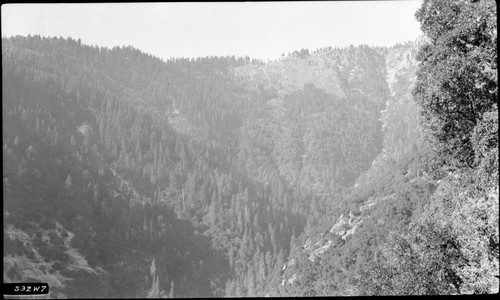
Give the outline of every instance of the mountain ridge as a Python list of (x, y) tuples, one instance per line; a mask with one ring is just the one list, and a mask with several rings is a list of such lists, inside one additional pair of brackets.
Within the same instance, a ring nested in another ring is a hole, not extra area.
[[(422, 132), (417, 107), (410, 92), (416, 80), (416, 52), (425, 41), (420, 39), (391, 47), (366, 46), (297, 51), (287, 57), (265, 63), (248, 58), (222, 57), (161, 60), (131, 47), (100, 48), (81, 44), (78, 40), (34, 37), (2, 38), (3, 86), (4, 193), (7, 205), (4, 209), (4, 241), (7, 245), (4, 281), (20, 280), (19, 272), (59, 273), (76, 280), (66, 286), (56, 284), (50, 296), (71, 297), (174, 295), (178, 297), (319, 295), (356, 295), (356, 270), (379, 257), (386, 233), (407, 225), (426, 203), (438, 184), (422, 167), (427, 155), (421, 143)], [(13, 261), (32, 251), (45, 253), (31, 262), (62, 262), (57, 270), (14, 265)], [(61, 226), (68, 235), (65, 241), (40, 243), (48, 233), (43, 229)], [(75, 272), (63, 254), (72, 252), (72, 258), (81, 257), (95, 273)], [(34, 242), (24, 244), (12, 234), (14, 230)], [(27, 207), (38, 207), (40, 217), (29, 214)]]

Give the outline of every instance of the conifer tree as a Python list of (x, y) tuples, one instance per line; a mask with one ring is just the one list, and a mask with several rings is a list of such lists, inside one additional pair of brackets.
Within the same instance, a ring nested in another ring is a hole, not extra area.
[(159, 275), (158, 277), (156, 266), (155, 259), (153, 259), (150, 269), (150, 274), (153, 280), (152, 285), (150, 289), (147, 293), (147, 298), (165, 298), (165, 295), (163, 290), (161, 290), (159, 280)]
[(170, 291), (169, 294), (169, 298), (174, 298), (175, 294), (174, 296), (174, 283), (175, 282), (171, 281)]

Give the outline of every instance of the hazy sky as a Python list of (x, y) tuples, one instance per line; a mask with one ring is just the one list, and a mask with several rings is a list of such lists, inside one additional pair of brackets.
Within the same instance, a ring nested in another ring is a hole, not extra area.
[(37, 34), (44, 36), (56, 36), (80, 38), (83, 43), (109, 47), (129, 45), (162, 58), (179, 57), (195, 57), (211, 55), (231, 55), (242, 56), (247, 55), (265, 60), (278, 58), (281, 53), (286, 53), (303, 48), (314, 50), (321, 47), (356, 45), (361, 44), (389, 46), (397, 43), (415, 39), (420, 33), (420, 24), (415, 20), (414, 13), (421, 6), (422, 0), (410, 0), (406, 1), (342, 1), (320, 2), (263, 2), (187, 3), (137, 3), (75, 4), (8, 4), (1, 7), (2, 36)]

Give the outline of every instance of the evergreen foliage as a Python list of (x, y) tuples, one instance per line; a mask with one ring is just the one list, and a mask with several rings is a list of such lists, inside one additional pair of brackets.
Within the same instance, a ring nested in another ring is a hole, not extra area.
[[(39, 260), (50, 265), (45, 272), (72, 279), (64, 285), (51, 287), (54, 296), (79, 297), (223, 297), (379, 295), (418, 295), (498, 292), (498, 129), (496, 45), (496, 7), (492, 1), (425, 1), (416, 15), (428, 41), (402, 44), (390, 48), (361, 46), (298, 51), (268, 65), (248, 58), (222, 57), (161, 60), (131, 47), (100, 48), (69, 39), (34, 36), (2, 38), (4, 194), (4, 258)], [(5, 264), (4, 280), (26, 280), (15, 266)], [(81, 254), (88, 267), (75, 270), (72, 265), (75, 252)], [(415, 54), (420, 64), (413, 64)]]

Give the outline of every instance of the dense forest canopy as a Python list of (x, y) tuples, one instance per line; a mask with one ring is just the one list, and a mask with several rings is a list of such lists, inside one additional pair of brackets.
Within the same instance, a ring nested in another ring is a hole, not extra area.
[(267, 64), (247, 57), (213, 57), (163, 60), (130, 47), (101, 48), (82, 44), (80, 40), (34, 36), (2, 38), (2, 88), (4, 232), (4, 282), (48, 282), (51, 297), (199, 297), (466, 294), (498, 292), (499, 253), (498, 208), (498, 127), (496, 35), (496, 7), (494, 1), (424, 1), (416, 15), (425, 37), (390, 47), (357, 46), (299, 50)]

